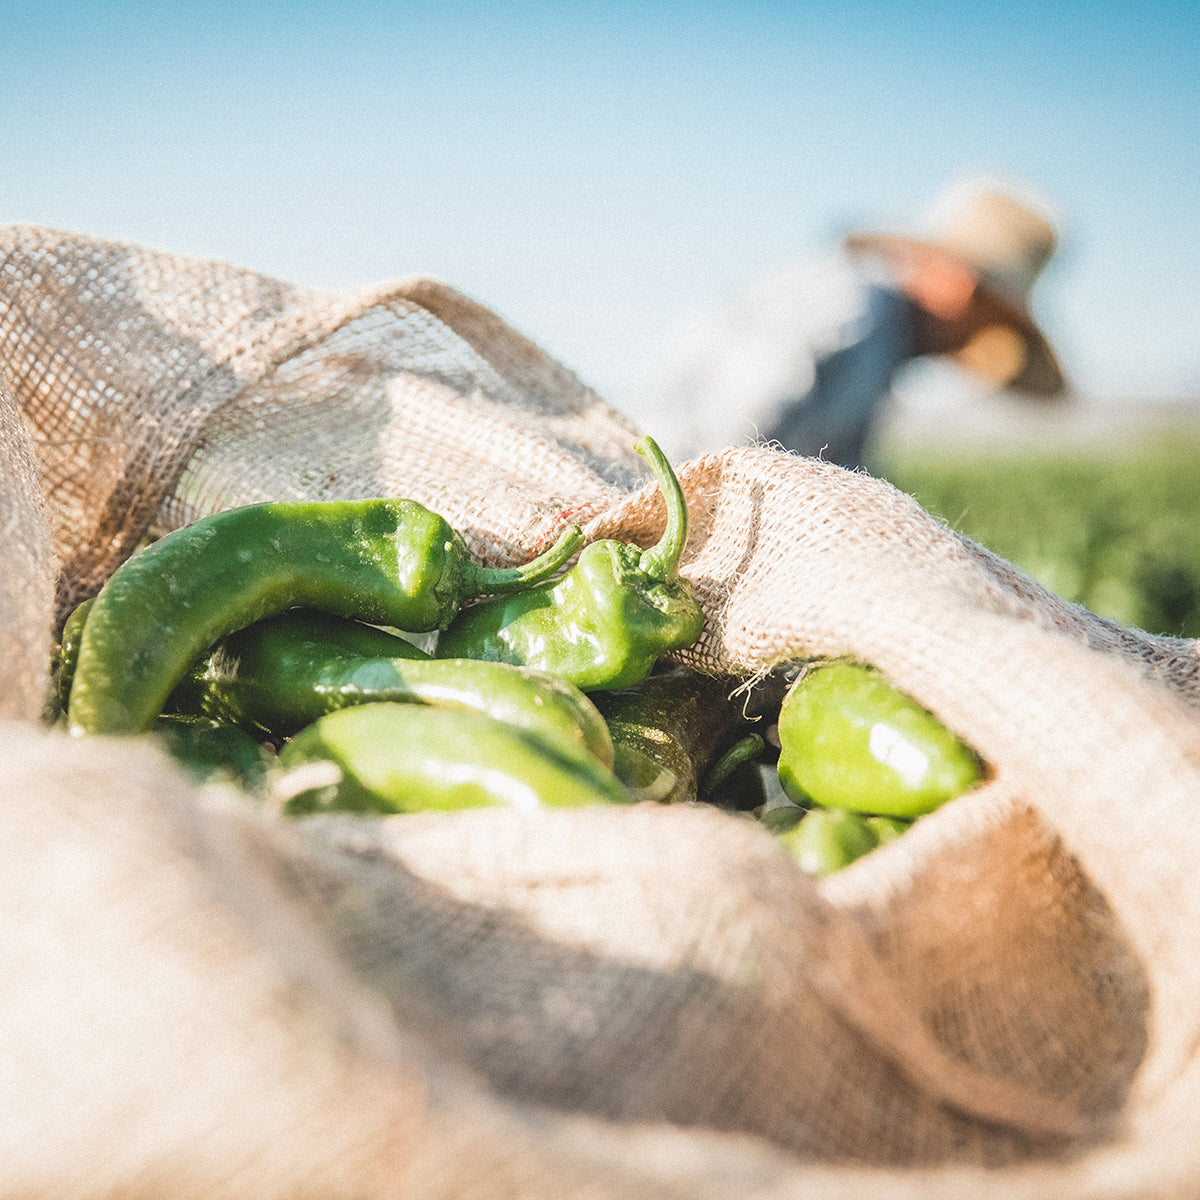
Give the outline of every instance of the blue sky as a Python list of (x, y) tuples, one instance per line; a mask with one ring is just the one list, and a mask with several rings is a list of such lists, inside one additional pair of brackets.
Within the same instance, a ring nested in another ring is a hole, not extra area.
[(814, 252), (847, 227), (908, 225), (950, 179), (977, 171), (1011, 177), (1041, 192), (1060, 218), (1064, 243), (1037, 296), (1037, 309), (1081, 392), (1099, 398), (1198, 396), (1200, 384), (1200, 15), (1187, 3), (822, 3), (362, 3), (32, 3), (1, 1), (0, 220), (40, 223), (233, 261), (301, 283), (340, 289), (418, 272), (437, 275), (488, 304), (633, 413), (673, 330), (763, 269)]

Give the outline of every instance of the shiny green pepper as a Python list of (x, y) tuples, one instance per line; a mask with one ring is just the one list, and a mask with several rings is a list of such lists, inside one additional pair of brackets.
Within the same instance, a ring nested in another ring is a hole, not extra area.
[(882, 845), (899, 837), (911, 827), (915, 819), (876, 815), (867, 817), (866, 824), (875, 834), (878, 844)]
[(744, 714), (744, 701), (735, 694), (739, 681), (711, 677), (681, 666), (658, 671), (629, 687), (590, 693), (613, 738), (616, 774), (638, 798), (667, 803), (706, 801), (730, 808), (750, 809), (763, 802), (762, 781), (755, 761), (763, 743)]
[(536, 667), (559, 675), (585, 691), (625, 687), (646, 677), (664, 652), (691, 645), (703, 629), (704, 615), (678, 568), (687, 539), (688, 517), (684, 495), (665, 456), (653, 440), (644, 436), (634, 446), (651, 463), (668, 509), (666, 527), (659, 544), (647, 549), (613, 540), (600, 540), (585, 546), (575, 566), (560, 579), (506, 598), (490, 599), (465, 608), (439, 637), (435, 656), (499, 661)]
[(570, 527), (552, 549), (519, 568), (487, 568), (471, 560), (462, 537), (440, 516), (410, 499), (372, 499), (351, 501), (261, 503), (216, 513), (176, 530), (134, 554), (117, 569), (98, 594), (84, 624), (68, 709), (68, 727), (75, 733), (128, 734), (147, 730), (191, 662), (224, 635), (298, 604), (412, 632), (445, 628), (466, 598), (483, 594), (508, 593), (532, 586), (560, 570), (583, 540), (578, 527)]
[(574, 807), (602, 803), (629, 803), (630, 796), (616, 778), (587, 753), (566, 753), (560, 745), (532, 735), (510, 724), (471, 710), (381, 701), (338, 710), (309, 725), (281, 748), (278, 758), (284, 772), (274, 786), (283, 810), (291, 815), (336, 810), (379, 813), (455, 810), (483, 806), (507, 806), (526, 813), (549, 807)]
[(872, 815), (916, 817), (973, 788), (983, 777), (983, 767), (977, 755), (928, 711), (894, 687), (873, 667), (841, 660), (807, 670), (789, 690), (781, 707), (778, 724), (780, 748), (778, 772), (783, 791), (798, 805), (814, 804)]
[(325, 714), (352, 705), (384, 701), (407, 702), (471, 708), (593, 755), (604, 767), (613, 765), (613, 744), (603, 718), (586, 695), (567, 682), (544, 672), (503, 663), (433, 659), (404, 639), (376, 627), (308, 609), (294, 609), (253, 624), (222, 639), (207, 656), (196, 662), (165, 703), (168, 710), (204, 715), (239, 725), (257, 736), (275, 740), (292, 735)]
[(79, 647), (86, 618), (94, 602), (94, 597), (85, 600), (75, 607), (67, 617), (60, 635), (57, 659), (54, 664), (55, 684), (59, 703), (64, 712), (68, 704), (69, 694), (79, 653)]
[(879, 836), (866, 819), (859, 814), (839, 809), (815, 809), (807, 811), (796, 809), (777, 808), (765, 815), (773, 819), (767, 822), (776, 838), (803, 871), (821, 877), (827, 876), (864, 856), (880, 844)]
[(265, 787), (274, 757), (247, 733), (238, 727), (213, 720), (164, 714), (154, 721), (151, 734), (187, 772), (200, 782), (223, 782), (233, 784), (249, 792), (259, 792)]

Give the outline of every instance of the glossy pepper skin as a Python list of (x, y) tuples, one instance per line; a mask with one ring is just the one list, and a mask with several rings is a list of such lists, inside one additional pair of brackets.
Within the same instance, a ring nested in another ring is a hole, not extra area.
[(638, 798), (667, 803), (693, 802), (703, 799), (727, 808), (750, 809), (763, 802), (761, 779), (753, 760), (744, 764), (744, 772), (724, 756), (732, 750), (740, 759), (750, 746), (752, 759), (762, 745), (761, 737), (747, 743), (754, 727), (745, 715), (743, 699), (732, 695), (738, 682), (710, 677), (683, 666), (657, 671), (630, 687), (590, 693), (607, 724), (614, 745), (615, 773)]
[(784, 791), (796, 804), (813, 804), (867, 814), (908, 818), (927, 813), (975, 786), (984, 776), (983, 766), (976, 754), (929, 712), (891, 684), (872, 666), (841, 660), (810, 669), (790, 689), (781, 706), (778, 725), (780, 748), (777, 773)]
[(588, 697), (568, 683), (544, 672), (499, 663), (433, 659), (404, 639), (375, 627), (309, 609), (294, 609), (253, 624), (220, 640), (208, 655), (195, 662), (168, 699), (166, 710), (200, 715), (235, 724), (257, 736), (280, 741), (328, 713), (352, 705), (385, 701), (419, 703), (474, 709), (589, 754), (607, 768), (613, 764), (613, 749), (607, 726)]
[(839, 809), (813, 809), (775, 808), (764, 814), (763, 822), (774, 834), (777, 840), (803, 871), (821, 878), (847, 866), (876, 848), (882, 839), (863, 815)]
[(410, 499), (374, 499), (354, 501), (260, 503), (213, 514), (172, 532), (133, 555), (117, 569), (96, 597), (83, 629), (68, 710), (68, 726), (72, 733), (129, 734), (147, 730), (189, 664), (222, 636), (298, 604), (408, 631), (429, 631), (445, 627), (467, 598), (487, 593), (505, 593), (534, 585), (560, 569), (583, 540), (577, 526), (567, 530), (553, 549), (519, 568), (487, 568), (471, 560), (461, 536), (440, 516)]
[(233, 784), (248, 792), (260, 792), (265, 786), (273, 764), (272, 757), (251, 735), (236, 726), (212, 720), (174, 715), (160, 715), (154, 722), (150, 736), (158, 740), (172, 757), (200, 782), (221, 782)]
[(527, 813), (546, 808), (629, 802), (629, 795), (616, 778), (587, 753), (565, 753), (559, 746), (482, 713), (464, 709), (381, 702), (347, 708), (327, 715), (300, 732), (281, 749), (278, 762), (284, 773), (276, 781), (277, 797), (284, 812), (292, 815), (335, 810), (380, 813), (456, 810), (484, 806), (505, 806)]
[(89, 598), (80, 603), (68, 616), (60, 635), (57, 659), (54, 665), (55, 685), (60, 706), (65, 711), (78, 657), (79, 647), (86, 618), (94, 602), (94, 598)]
[(681, 488), (664, 454), (650, 437), (635, 441), (635, 449), (651, 463), (667, 507), (667, 524), (661, 541), (649, 550), (607, 538), (585, 546), (575, 566), (558, 580), (507, 598), (490, 599), (464, 609), (439, 638), (435, 656), (499, 661), (536, 667), (559, 675), (585, 691), (625, 687), (647, 677), (662, 653), (693, 644), (704, 626), (704, 615), (678, 568), (687, 539), (688, 514)]

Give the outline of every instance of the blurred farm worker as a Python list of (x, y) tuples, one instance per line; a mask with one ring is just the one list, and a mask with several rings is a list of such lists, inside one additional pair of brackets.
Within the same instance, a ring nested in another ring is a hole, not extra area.
[(757, 282), (726, 310), (691, 333), (653, 406), (673, 456), (688, 457), (757, 439), (854, 468), (862, 466), (878, 418), (900, 367), (921, 356), (945, 356), (989, 387), (1046, 399), (1065, 393), (1064, 374), (1028, 306), (1034, 285), (1056, 247), (1057, 233), (1050, 219), (1012, 192), (977, 180), (949, 189), (914, 233), (867, 232), (850, 235), (825, 259), (792, 267)]

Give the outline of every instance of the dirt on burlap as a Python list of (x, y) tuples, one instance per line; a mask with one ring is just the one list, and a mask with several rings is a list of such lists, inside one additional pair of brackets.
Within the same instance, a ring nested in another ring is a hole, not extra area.
[(482, 561), (508, 565), (544, 547), (566, 523), (650, 545), (662, 530), (663, 505), (631, 443), (638, 431), (563, 367), (481, 305), (433, 279), (410, 279), (345, 294), (303, 289), (239, 268), (37, 227), (0, 228), (0, 511), (4, 524), (0, 630), (9, 684), (0, 695), (0, 775), (8, 835), (0, 846), (6, 969), (0, 976), (0, 1048), (9, 1067), (0, 1097), (0, 1195), (28, 1197), (730, 1197), (1168, 1197), (1200, 1192), (1200, 831), (1196, 645), (1117, 626), (1068, 603), (935, 520), (886, 482), (761, 447), (735, 448), (678, 466), (692, 516), (684, 569), (707, 611), (706, 633), (684, 660), (742, 686), (783, 664), (849, 656), (874, 664), (972, 744), (990, 766), (987, 782), (823, 884), (801, 873), (752, 820), (700, 806), (282, 821), (230, 792), (195, 787), (147, 740), (74, 739), (43, 722), (53, 630), (144, 539), (218, 509), (258, 500), (407, 495), (446, 515)]

